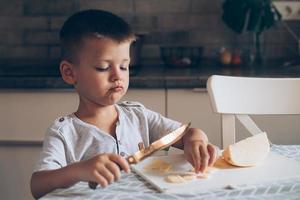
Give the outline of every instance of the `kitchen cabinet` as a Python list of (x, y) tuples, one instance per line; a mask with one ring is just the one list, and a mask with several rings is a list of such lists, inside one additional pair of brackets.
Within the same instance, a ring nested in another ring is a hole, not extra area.
[[(277, 144), (289, 145), (294, 144), (300, 144), (300, 140), (299, 133), (300, 126), (299, 122), (300, 120), (300, 116), (298, 115), (276, 115), (278, 116), (272, 115), (252, 115), (250, 116), (261, 130), (267, 133), (269, 139), (272, 143)], [(237, 119), (236, 121), (236, 141), (238, 141), (247, 137), (251, 136), (251, 135), (243, 126)]]
[[(300, 128), (300, 116), (298, 115), (271, 116), (269, 115), (257, 115), (255, 116), (251, 116), (252, 118), (261, 130), (266, 132), (268, 135), (268, 137), (272, 143), (277, 144), (289, 145), (294, 144), (300, 144), (300, 136), (299, 132)], [(249, 137), (250, 135), (240, 123), (236, 123), (237, 125), (237, 140), (239, 140), (245, 137)]]
[(42, 141), (43, 139), (46, 128), (58, 117), (75, 111), (78, 103), (78, 98), (76, 93), (70, 90), (66, 91), (29, 91), (0, 91), (0, 110), (1, 114), (0, 119), (1, 122), (0, 127), (0, 140)]
[(29, 184), (30, 184), (30, 179), (33, 169), (41, 150), (41, 142), (44, 137), (44, 132), (51, 122), (59, 116), (75, 111), (77, 104), (78, 98), (75, 92), (69, 90), (67, 91), (51, 91), (47, 90), (39, 91), (4, 90), (0, 92), (0, 110), (1, 114), (0, 119), (0, 160), (2, 161), (0, 165), (0, 175), (1, 179), (0, 188), (0, 192), (3, 199), (34, 199), (31, 195)]
[(193, 127), (200, 128), (208, 135), (210, 142), (218, 146), (222, 145), (221, 144), (221, 136), (220, 115), (213, 113), (210, 104), (208, 95), (205, 89), (169, 89), (167, 92), (167, 111), (168, 117), (173, 119), (178, 120), (184, 123), (191, 122)]
[(20, 199), (25, 200), (32, 200), (33, 198), (30, 191), (30, 180), (32, 172), (33, 172), (34, 166), (37, 160), (41, 150), (41, 146), (7, 146), (3, 145), (5, 146), (0, 146), (0, 175), (1, 179), (0, 186), (1, 199), (14, 200)]

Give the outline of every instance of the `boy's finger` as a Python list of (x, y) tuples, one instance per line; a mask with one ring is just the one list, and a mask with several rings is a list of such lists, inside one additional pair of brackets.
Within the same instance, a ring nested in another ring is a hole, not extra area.
[(208, 148), (204, 145), (200, 145), (199, 148), (200, 149), (201, 161), (200, 171), (203, 172), (205, 172), (203, 171), (207, 168), (208, 164), (209, 156), (207, 149)]
[(114, 179), (114, 175), (104, 166), (102, 167), (100, 167), (102, 168), (98, 170), (99, 174), (103, 175), (101, 176), (104, 177), (109, 184), (113, 183), (115, 178)]
[(130, 167), (127, 161), (122, 157), (116, 154), (112, 154), (110, 157), (110, 160), (115, 163), (122, 169), (126, 172), (129, 173), (130, 171)]
[(217, 158), (217, 150), (215, 146), (211, 144), (208, 144), (207, 149), (208, 149), (209, 157), (209, 166), (212, 166), (216, 160)]
[(97, 172), (94, 174), (95, 182), (89, 182), (89, 184), (91, 183), (95, 185), (92, 187), (95, 187), (95, 188), (92, 189), (95, 189), (96, 188), (97, 185), (94, 183), (96, 182), (102, 186), (100, 187), (104, 187), (103, 188), (107, 186), (108, 184), (107, 180), (100, 174)]
[(117, 164), (116, 164), (112, 162), (110, 164), (109, 162), (106, 166), (109, 171), (114, 175), (114, 179), (115, 181), (119, 180), (121, 176), (120, 169)]
[(197, 145), (193, 145), (192, 150), (192, 156), (194, 168), (196, 173), (198, 173), (200, 168), (201, 162), (201, 158), (199, 148)]

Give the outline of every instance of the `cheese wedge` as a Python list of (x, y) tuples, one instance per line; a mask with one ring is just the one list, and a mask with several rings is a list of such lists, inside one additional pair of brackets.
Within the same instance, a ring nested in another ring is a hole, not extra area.
[(253, 136), (240, 141), (232, 145), (231, 145), (224, 150), (222, 154), (224, 160), (229, 163), (235, 166), (248, 167), (257, 165), (264, 161), (268, 154), (270, 150), (270, 145), (267, 136), (268, 135), (264, 132), (261, 133)]

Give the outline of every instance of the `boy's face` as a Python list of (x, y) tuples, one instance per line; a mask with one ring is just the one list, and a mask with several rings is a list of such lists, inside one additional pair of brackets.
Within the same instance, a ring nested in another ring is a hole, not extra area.
[(79, 94), (82, 101), (93, 103), (103, 106), (114, 104), (122, 98), (128, 89), (129, 80), (130, 46), (131, 42), (127, 42), (119, 43), (108, 38), (101, 38), (91, 37), (83, 40), (83, 44), (78, 53), (78, 63), (74, 65), (75, 88)]

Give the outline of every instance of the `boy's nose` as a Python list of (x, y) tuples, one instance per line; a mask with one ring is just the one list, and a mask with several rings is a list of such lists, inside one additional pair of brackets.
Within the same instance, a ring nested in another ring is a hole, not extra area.
[(120, 67), (113, 67), (112, 74), (111, 75), (111, 79), (112, 81), (119, 80), (121, 79), (122, 75), (121, 69), (118, 68)]

